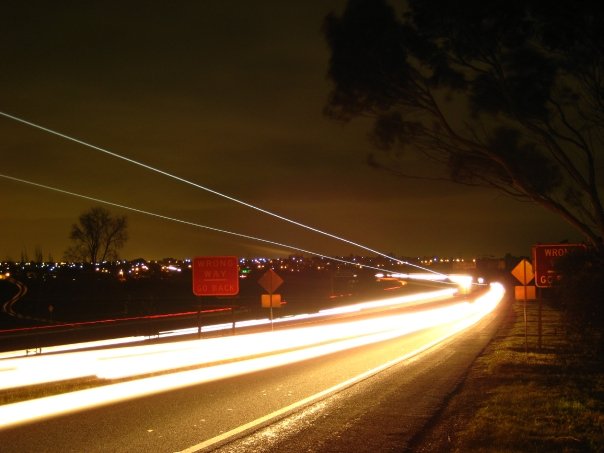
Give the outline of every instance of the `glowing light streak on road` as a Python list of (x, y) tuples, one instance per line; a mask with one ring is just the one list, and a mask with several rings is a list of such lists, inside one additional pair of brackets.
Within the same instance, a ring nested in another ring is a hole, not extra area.
[[(223, 442), (228, 439), (234, 438), (245, 432), (258, 427), (265, 426), (272, 421), (279, 419), (285, 414), (289, 414), (298, 409), (306, 406), (377, 374), (393, 366), (411, 358), (443, 342), (452, 336), (473, 324), (494, 309), (503, 295), (503, 286), (479, 301), (484, 308), (477, 313), (475, 319), (468, 318), (448, 328), (442, 327), (436, 332), (432, 340), (422, 344), (415, 348), (404, 352), (399, 356), (375, 367), (367, 370), (333, 386), (322, 390), (316, 393), (254, 420), (250, 421), (227, 432), (223, 432), (217, 436), (203, 441), (181, 451), (181, 453), (193, 453), (206, 450)], [(497, 293), (501, 291), (501, 296)]]
[[(22, 328), (0, 330), (0, 334), (8, 335), (26, 332), (30, 333), (75, 327), (76, 328), (95, 326), (106, 324), (116, 324), (121, 322), (132, 321), (151, 320), (182, 317), (185, 316), (222, 312), (230, 312), (232, 308), (216, 308), (199, 311), (130, 317), (78, 322), (62, 323), (58, 323), (51, 325), (37, 326)], [(37, 348), (33, 354), (51, 353), (73, 351), (83, 349), (99, 348), (109, 346), (116, 346), (131, 343), (140, 342), (148, 340), (152, 336), (135, 336), (133, 337), (126, 337), (77, 343), (64, 345), (48, 346)], [(10, 358), (31, 356), (30, 350), (20, 350), (16, 351), (0, 352), (0, 360)], [(180, 331), (171, 331), (170, 335), (186, 334), (184, 328)], [(157, 336), (153, 335), (153, 337), (158, 337), (162, 335), (161, 331)], [(194, 328), (196, 333), (198, 328)]]
[(356, 242), (347, 239), (294, 220), (244, 201), (180, 177), (138, 161), (70, 136), (7, 113), (0, 111), (0, 115), (10, 119), (79, 144), (89, 148), (154, 172), (213, 194), (262, 213), (297, 226), (351, 245), (389, 259), (398, 263), (408, 265), (429, 272), (436, 272), (409, 262), (399, 260), (379, 251), (373, 249)]
[[(444, 299), (455, 295), (455, 289), (449, 288), (442, 290), (389, 298), (384, 300), (354, 304), (338, 307), (334, 309), (324, 309), (316, 313), (292, 315), (276, 318), (272, 322), (276, 324), (291, 322), (339, 314), (357, 312), (363, 309), (368, 309), (405, 304), (427, 303)], [(0, 353), (0, 366), (2, 360), (46, 354), (75, 351), (86, 349), (99, 348), (144, 342), (149, 340), (150, 336), (134, 336), (53, 346), (48, 346), (38, 349), (34, 354), (27, 350), (8, 351)], [(199, 332), (199, 326), (158, 332), (154, 338), (165, 338), (195, 334)], [(269, 318), (236, 321), (235, 329), (266, 325), (271, 323)], [(233, 322), (202, 326), (201, 333), (207, 333), (233, 329)], [(109, 320), (65, 324), (65, 326), (80, 326), (108, 322)], [(27, 329), (44, 329), (54, 328), (58, 326), (42, 326)], [(133, 319), (139, 320), (146, 317), (122, 318), (126, 320)], [(208, 310), (211, 311), (228, 311), (229, 309)], [(12, 332), (12, 329), (4, 332)], [(0, 390), (3, 386), (0, 382)], [(123, 320), (118, 319), (111, 322)]]
[[(283, 330), (274, 332), (272, 336), (261, 333), (210, 339), (203, 342), (193, 341), (182, 347), (156, 347), (151, 349), (146, 347), (139, 349), (131, 348), (120, 355), (120, 351), (109, 360), (103, 360), (96, 376), (102, 379), (116, 379), (173, 369), (212, 363), (220, 361), (239, 359), (246, 357), (305, 347), (315, 344), (353, 340), (366, 344), (370, 341), (365, 337), (384, 335), (400, 335), (445, 322), (462, 313), (456, 305), (447, 309), (432, 310), (428, 312), (407, 313), (394, 316), (390, 315), (372, 319)], [(360, 304), (356, 311), (384, 306), (376, 301), (375, 303)], [(349, 313), (349, 310), (330, 310), (330, 314)], [(303, 318), (314, 318), (312, 314)]]
[(16, 286), (17, 286), (18, 290), (16, 294), (3, 304), (2, 309), (4, 312), (10, 315), (15, 315), (14, 306), (18, 300), (19, 300), (28, 292), (27, 287), (17, 280), (10, 277), (10, 274), (7, 273), (3, 278), (4, 280), (8, 281)]
[[(101, 348), (106, 347), (117, 346), (126, 344), (146, 341), (149, 337), (141, 336), (135, 336), (131, 337), (127, 337), (111, 339), (76, 343), (64, 345), (48, 346), (39, 349), (43, 352), (35, 353), (35, 356), (41, 355), (42, 353), (47, 354), (62, 353), (84, 349)], [(15, 351), (0, 352), (0, 373), (3, 368), (2, 363), (3, 360), (19, 358), (28, 358), (34, 356), (26, 350), (19, 350)], [(0, 389), (2, 389), (2, 383), (0, 383)]]
[[(283, 352), (281, 347), (274, 348), (278, 353), (257, 357), (258, 351), (252, 351), (253, 357), (245, 360), (135, 380), (0, 406), (0, 429), (53, 416), (149, 395), (279, 366), (400, 336), (413, 331), (431, 326), (441, 325), (447, 332), (438, 336), (441, 340), (449, 337), (473, 324), (495, 308), (504, 295), (503, 286), (494, 283), (486, 294), (477, 298), (473, 303), (461, 302), (435, 309), (389, 317), (372, 318), (366, 321), (321, 326), (321, 330), (338, 330), (334, 341), (327, 341), (321, 344), (314, 342), (307, 347)], [(307, 339), (312, 337), (308, 332), (316, 333), (316, 329), (310, 330), (301, 328), (253, 335), (256, 341), (262, 335), (266, 336), (265, 344), (277, 344), (275, 333), (279, 334), (279, 342), (289, 339), (290, 344), (296, 344), (300, 337)], [(228, 342), (230, 349), (238, 341), (242, 348), (250, 343), (249, 336), (243, 336), (218, 339)], [(367, 330), (361, 332), (357, 330), (364, 323)], [(157, 357), (150, 356), (149, 361), (157, 361)], [(203, 349), (203, 354), (208, 353), (207, 349)]]
[[(129, 377), (155, 371), (162, 371), (180, 367), (206, 364), (214, 361), (244, 357), (249, 353), (245, 347), (233, 346), (233, 352), (240, 354), (227, 357), (211, 355), (217, 350), (219, 354), (231, 348), (224, 346), (225, 338), (217, 339), (194, 340), (169, 343), (138, 345), (111, 350), (96, 349), (87, 351), (67, 352), (94, 347), (113, 346), (136, 341), (129, 338), (122, 338), (59, 346), (48, 348), (54, 354), (5, 358), (0, 361), (0, 391), (24, 386), (92, 376), (103, 378)], [(275, 319), (273, 323), (284, 323), (330, 316), (386, 307), (400, 307), (410, 304), (425, 303), (442, 300), (454, 296), (454, 289), (446, 289), (436, 291), (419, 293), (382, 300), (370, 301), (319, 311), (318, 313), (302, 314)], [(129, 365), (133, 357), (168, 353), (167, 358), (146, 365), (141, 363), (136, 366)], [(122, 357), (128, 357), (127, 363), (121, 368), (121, 376), (107, 371), (107, 361)], [(270, 324), (270, 320), (266, 318), (236, 322), (236, 328), (266, 325)], [(232, 329), (232, 323), (224, 323), (211, 326), (204, 326), (203, 332)], [(169, 332), (170, 336), (197, 333), (198, 327)], [(272, 343), (266, 351), (259, 349), (255, 353), (266, 353), (276, 346)], [(62, 350), (65, 354), (56, 354)], [(140, 341), (141, 337), (133, 337)], [(203, 359), (197, 354), (203, 354)], [(250, 342), (257, 341), (250, 338)]]
[(333, 308), (321, 310), (319, 313), (320, 315), (333, 314), (338, 314), (356, 312), (364, 310), (389, 307), (395, 307), (398, 305), (405, 305), (422, 302), (424, 303), (443, 300), (456, 294), (456, 289), (452, 288), (421, 293), (422, 297), (418, 298), (416, 294), (395, 297), (374, 301), (364, 302), (347, 306)]
[(424, 281), (442, 281), (447, 279), (448, 275), (444, 274), (424, 273), (395, 273), (388, 276), (397, 279), (404, 279)]

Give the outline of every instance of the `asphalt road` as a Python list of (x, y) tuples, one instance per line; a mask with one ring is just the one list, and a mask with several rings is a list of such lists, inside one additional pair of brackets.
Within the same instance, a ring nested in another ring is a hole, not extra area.
[(320, 452), (342, 453), (347, 452), (363, 453), (415, 451), (421, 441), (421, 433), (437, 417), (440, 410), (464, 378), (471, 364), (487, 345), (496, 333), (508, 304), (502, 303), (496, 310), (470, 329), (410, 359), (397, 364), (336, 394), (249, 435), (219, 447), (216, 451), (226, 453), (248, 451), (257, 453)]
[[(0, 452), (108, 452), (127, 452), (150, 451), (157, 452), (194, 451), (202, 447), (204, 442), (235, 430), (239, 439), (230, 444), (231, 436), (212, 444), (207, 448), (220, 448), (227, 451), (397, 451), (411, 442), (414, 436), (441, 405), (494, 332), (495, 317), (491, 316), (457, 339), (390, 368), (332, 396), (298, 410), (284, 411), (292, 413), (276, 424), (264, 417), (399, 357), (440, 333), (438, 329), (430, 329), (400, 338), (291, 365), (90, 410), (15, 428), (0, 431)], [(239, 428), (251, 423), (247, 430)]]

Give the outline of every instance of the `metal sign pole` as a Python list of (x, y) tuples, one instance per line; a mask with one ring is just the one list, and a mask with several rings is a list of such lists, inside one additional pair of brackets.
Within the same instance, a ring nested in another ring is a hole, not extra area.
[(274, 329), (273, 318), (273, 292), (269, 293), (270, 305), (270, 315), (271, 327), (271, 331), (275, 330)]
[(542, 302), (542, 297), (539, 297), (538, 300), (538, 348), (541, 352), (542, 346), (542, 306), (543, 300)]
[(527, 268), (526, 263), (525, 261), (523, 266), (524, 278), (524, 288), (523, 286), (524, 292), (524, 315), (525, 337), (525, 354), (528, 353), (528, 345), (527, 324), (527, 289), (526, 282), (527, 278), (526, 273), (527, 275)]
[(271, 326), (271, 332), (274, 328), (273, 315), (273, 297), (274, 291), (284, 282), (271, 268), (263, 274), (263, 276), (257, 281), (269, 294), (268, 303), (269, 303)]
[(235, 307), (233, 306), (229, 307), (231, 308), (232, 324), (232, 334), (235, 335), (235, 327), (236, 323), (235, 314)]
[(198, 326), (198, 339), (202, 338), (201, 337), (201, 332), (202, 328), (201, 323), (201, 299), (200, 302), (198, 306), (197, 320)]

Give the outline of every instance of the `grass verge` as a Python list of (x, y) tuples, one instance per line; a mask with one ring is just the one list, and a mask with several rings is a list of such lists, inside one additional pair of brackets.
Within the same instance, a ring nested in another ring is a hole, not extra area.
[(582, 348), (567, 337), (559, 312), (547, 304), (543, 304), (541, 348), (538, 348), (538, 304), (530, 301), (527, 307), (526, 337), (523, 302), (514, 302), (507, 310), (506, 319), (494, 340), (474, 364), (463, 384), (453, 396), (431, 428), (417, 443), (415, 451), (486, 452), (555, 452), (604, 452), (604, 375), (602, 365), (582, 352)]

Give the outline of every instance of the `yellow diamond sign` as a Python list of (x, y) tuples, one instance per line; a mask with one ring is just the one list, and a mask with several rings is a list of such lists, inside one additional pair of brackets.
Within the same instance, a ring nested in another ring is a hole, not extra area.
[(258, 282), (267, 292), (271, 294), (283, 283), (283, 279), (275, 272), (270, 268), (267, 272), (265, 272)]
[(527, 285), (533, 280), (534, 276), (532, 264), (527, 260), (523, 258), (518, 264), (511, 272), (514, 277), (523, 285)]

